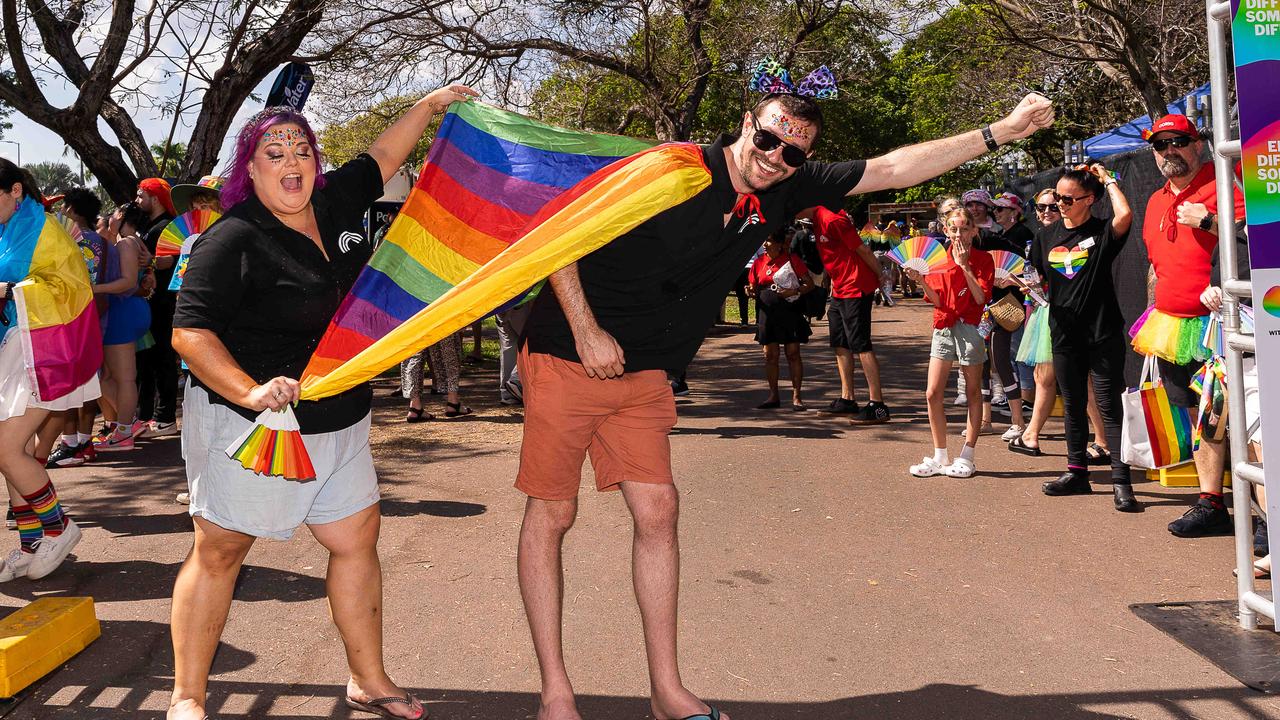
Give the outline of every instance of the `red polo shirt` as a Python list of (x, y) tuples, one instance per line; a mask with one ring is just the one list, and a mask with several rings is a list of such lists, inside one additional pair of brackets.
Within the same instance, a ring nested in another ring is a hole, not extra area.
[(872, 294), (879, 287), (879, 268), (870, 267), (857, 252), (863, 243), (851, 220), (843, 210), (837, 214), (819, 205), (814, 216), (814, 235), (821, 259), (831, 279), (831, 297), (839, 299), (850, 299)]
[(975, 326), (980, 322), (986, 301), (990, 299), (994, 282), (994, 263), (989, 252), (971, 248), (969, 264), (984, 294), (984, 301), (979, 303), (970, 289), (963, 271), (948, 252), (946, 263), (923, 277), (924, 282), (938, 293), (939, 299), (934, 311), (933, 328), (942, 329), (952, 327), (959, 321)]
[(748, 280), (751, 285), (758, 288), (772, 284), (774, 274), (784, 266), (787, 262), (791, 263), (792, 269), (801, 281), (809, 275), (809, 271), (799, 256), (785, 251), (775, 259), (771, 259), (767, 252), (760, 254), (754, 262), (749, 272)]
[[(1177, 222), (1177, 208), (1184, 202), (1203, 203), (1210, 212), (1217, 214), (1216, 178), (1214, 164), (1206, 163), (1183, 191), (1176, 194), (1168, 182), (1151, 196), (1145, 211), (1143, 235), (1149, 259), (1156, 273), (1155, 307), (1162, 312), (1179, 317), (1192, 317), (1206, 314), (1210, 311), (1200, 302), (1200, 296), (1210, 284), (1212, 258), (1218, 243), (1217, 235)], [(1235, 218), (1242, 221), (1245, 215), (1244, 199), (1239, 188), (1234, 188)]]

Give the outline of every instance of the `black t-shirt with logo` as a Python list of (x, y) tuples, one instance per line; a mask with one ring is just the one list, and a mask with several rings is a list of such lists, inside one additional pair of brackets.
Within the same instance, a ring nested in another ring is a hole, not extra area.
[[(786, 180), (756, 195), (760, 210), (731, 216), (726, 225), (724, 216), (733, 212), (738, 200), (723, 151), (736, 138), (724, 135), (702, 151), (712, 177), (711, 185), (696, 196), (660, 214), (577, 262), (584, 295), (600, 326), (616, 339), (624, 352), (626, 371), (658, 369), (679, 373), (691, 362), (732, 286), (747, 262), (769, 236), (802, 209), (821, 205), (837, 211), (846, 195), (861, 179), (866, 165), (862, 159), (831, 164), (808, 162)], [(553, 292), (543, 292), (536, 301), (524, 336), (529, 350), (580, 363), (571, 329)]]
[[(363, 228), (365, 212), (383, 191), (381, 171), (373, 157), (363, 154), (326, 175), (325, 187), (313, 191), (312, 204), (325, 251), (323, 255), (310, 238), (285, 226), (253, 195), (230, 210), (195, 241), (177, 303), (173, 327), (205, 329), (215, 332), (240, 367), (258, 384), (279, 376), (299, 378), (339, 306), (373, 252)], [(311, 434), (340, 430), (359, 422), (371, 409), (371, 389), (365, 383), (341, 394), (320, 400), (299, 403), (296, 414), (303, 432)], [(195, 384), (208, 390), (212, 402), (229, 407), (248, 419), (258, 414), (220, 397), (193, 375)]]
[(1124, 324), (1112, 279), (1112, 266), (1127, 239), (1127, 234), (1116, 236), (1110, 218), (1093, 217), (1075, 228), (1067, 228), (1061, 219), (1039, 231), (1032, 246), (1031, 264), (1048, 283), (1048, 297), (1050, 304), (1050, 325), (1055, 349), (1098, 343), (1124, 333)]

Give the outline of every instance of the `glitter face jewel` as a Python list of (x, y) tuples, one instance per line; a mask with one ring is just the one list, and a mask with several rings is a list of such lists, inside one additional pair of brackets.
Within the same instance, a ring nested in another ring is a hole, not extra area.
[(287, 148), (291, 148), (296, 144), (307, 140), (306, 135), (299, 129), (295, 127), (274, 127), (263, 133), (259, 145), (278, 143), (282, 144)]
[(811, 137), (808, 129), (789, 117), (779, 113), (772, 113), (769, 117), (770, 123), (776, 128), (781, 131), (785, 138), (790, 139), (807, 140)]

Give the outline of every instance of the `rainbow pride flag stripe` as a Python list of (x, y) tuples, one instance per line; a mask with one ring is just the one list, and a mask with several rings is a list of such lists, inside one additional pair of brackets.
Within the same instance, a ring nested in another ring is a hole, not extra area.
[(1158, 387), (1145, 387), (1140, 390), (1141, 398), (1153, 459), (1152, 468), (1161, 468), (1179, 464), (1192, 460), (1193, 427), (1190, 409), (1169, 403), (1167, 392), (1163, 387)]
[(561, 129), (474, 101), (454, 104), (446, 114), (418, 181), (382, 243), (343, 302), (303, 374), (303, 399), (318, 399), (344, 391), (516, 299), (546, 277), (661, 212), (687, 200), (711, 184), (699, 146), (687, 144), (654, 145), (649, 141)]
[(21, 202), (9, 222), (4, 226), (0, 252), (0, 280), (16, 282), (13, 295), (25, 366), (30, 376), (31, 385), (40, 401), (51, 402), (90, 382), (102, 364), (101, 332), (87, 269), (80, 249), (61, 224), (35, 201), (28, 198)]

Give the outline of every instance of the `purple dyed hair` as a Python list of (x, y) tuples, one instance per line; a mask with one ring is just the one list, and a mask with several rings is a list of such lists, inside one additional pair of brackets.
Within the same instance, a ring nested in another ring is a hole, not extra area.
[(253, 182), (248, 173), (248, 166), (264, 133), (274, 126), (284, 124), (295, 124), (303, 130), (311, 147), (317, 170), (314, 189), (322, 188), (325, 183), (324, 175), (320, 173), (323, 157), (314, 133), (305, 117), (291, 108), (280, 106), (266, 108), (250, 118), (238, 133), (232, 160), (225, 173), (226, 181), (220, 192), (220, 201), (225, 211), (247, 199), (254, 193)]

